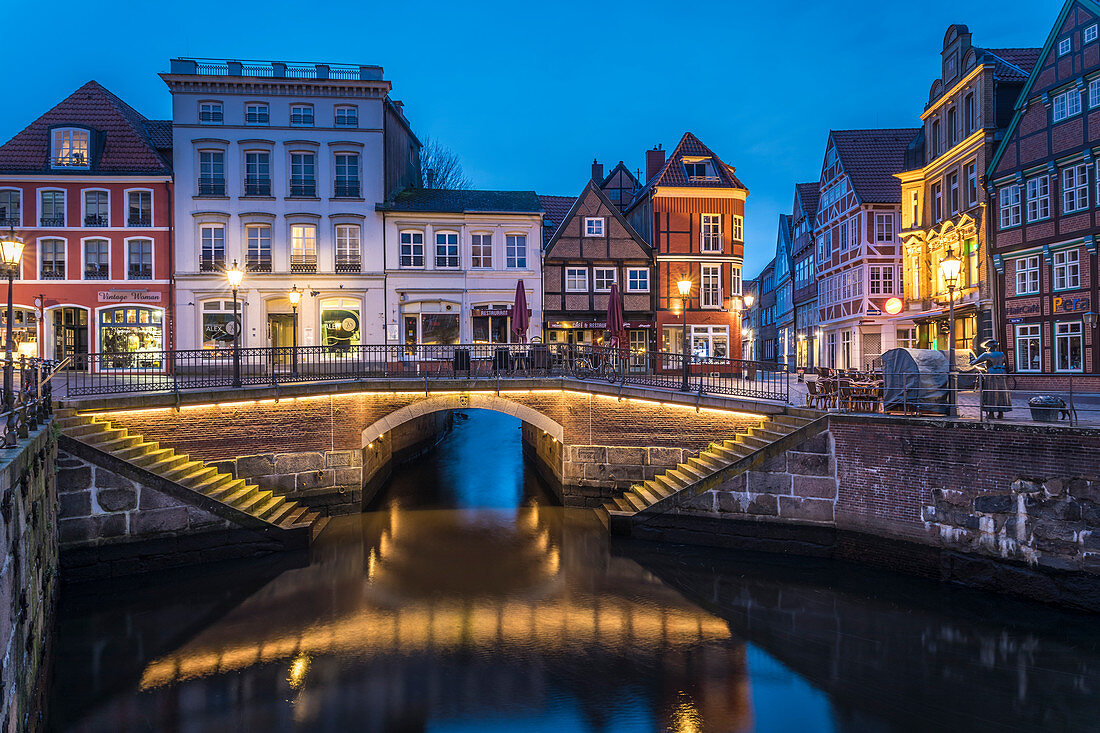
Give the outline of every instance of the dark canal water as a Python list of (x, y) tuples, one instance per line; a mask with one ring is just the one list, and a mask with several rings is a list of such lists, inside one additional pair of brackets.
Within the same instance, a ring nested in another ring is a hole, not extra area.
[(397, 473), (372, 512), (333, 521), (309, 557), (287, 556), (90, 589), (68, 588), (62, 597), (49, 717), (51, 729), (81, 731), (553, 731), (1071, 731), (1100, 729), (1100, 624), (1090, 617), (847, 566), (635, 543), (610, 546), (590, 512), (557, 507), (521, 458), (519, 424), (507, 416), (473, 410), (435, 451)]

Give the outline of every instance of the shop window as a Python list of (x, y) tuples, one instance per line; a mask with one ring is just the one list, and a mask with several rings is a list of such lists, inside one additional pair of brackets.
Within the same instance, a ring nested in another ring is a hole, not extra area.
[[(472, 335), (474, 343), (499, 343), (504, 344), (510, 342), (510, 318), (506, 315), (480, 315), (472, 317)], [(508, 305), (489, 305), (480, 307), (479, 311), (507, 311)]]
[(421, 344), (430, 345), (451, 345), (459, 343), (459, 318), (457, 314), (439, 313), (427, 313), (421, 315)]
[[(13, 339), (13, 352), (30, 357), (38, 356), (38, 346), (37, 342), (38, 330), (38, 319), (34, 310), (15, 307), (13, 311), (12, 335)], [(7, 314), (6, 309), (0, 309), (0, 348), (6, 348), (6, 324)]]
[(345, 348), (359, 345), (361, 341), (360, 325), (361, 321), (359, 301), (346, 298), (323, 300), (321, 306), (321, 319), (322, 345), (329, 347)]
[(693, 357), (697, 359), (723, 359), (728, 357), (728, 326), (691, 326), (691, 345)]
[[(233, 319), (234, 302), (230, 300), (218, 300), (216, 301), (207, 301), (202, 304), (202, 349), (207, 350), (213, 350), (232, 347), (234, 339), (229, 330), (228, 325)], [(241, 304), (238, 302), (238, 311)]]
[(99, 340), (100, 351), (111, 357), (104, 359), (103, 366), (109, 368), (161, 368), (160, 352), (163, 348), (163, 312), (159, 309), (136, 306), (121, 306), (100, 311)]
[(1041, 324), (1022, 324), (1016, 326), (1015, 333), (1016, 359), (1015, 370), (1021, 372), (1041, 372)]
[(1056, 370), (1062, 372), (1079, 372), (1083, 370), (1083, 330), (1081, 321), (1056, 323), (1055, 330)]

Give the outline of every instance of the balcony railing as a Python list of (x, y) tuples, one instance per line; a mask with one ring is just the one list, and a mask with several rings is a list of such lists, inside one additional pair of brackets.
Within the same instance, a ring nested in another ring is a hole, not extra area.
[(292, 114), (290, 117), (290, 122), (292, 126), (314, 126), (314, 116), (311, 114)]
[(152, 279), (152, 270), (150, 266), (146, 265), (131, 265), (128, 270), (128, 280), (147, 280)]
[(220, 257), (207, 257), (201, 258), (199, 268), (200, 272), (222, 272), (225, 268), (225, 261), (224, 256)]
[(359, 255), (338, 255), (335, 264), (335, 270), (339, 273), (352, 273), (361, 271), (361, 259)]
[(262, 256), (254, 256), (250, 255), (246, 261), (246, 267), (249, 272), (272, 272), (272, 264), (270, 255)]
[(219, 123), (223, 122), (223, 112), (200, 112), (200, 122), (207, 123)]
[(84, 274), (84, 280), (105, 280), (109, 278), (108, 265), (87, 265)]
[(335, 197), (351, 197), (356, 198), (360, 196), (360, 182), (356, 180), (354, 181), (337, 181), (335, 184)]
[(290, 266), (293, 273), (317, 272), (317, 258), (316, 254), (292, 254)]
[(84, 226), (89, 227), (103, 227), (108, 226), (108, 214), (86, 214), (84, 218)]
[(290, 185), (290, 196), (312, 197), (316, 197), (316, 182), (312, 180), (291, 180)]
[(176, 58), (171, 60), (171, 73), (210, 76), (328, 79), (337, 79), (363, 81), (382, 80), (382, 68), (377, 66), (358, 66), (352, 65), (255, 60), (237, 60), (198, 58)]
[(130, 215), (128, 218), (128, 227), (151, 227), (151, 215), (147, 214), (143, 215)]
[(245, 195), (250, 196), (271, 196), (271, 182), (270, 178), (262, 177), (247, 177), (245, 181)]
[(0, 227), (16, 227), (20, 226), (20, 216), (9, 216), (7, 217), (0, 217)]
[(269, 113), (250, 113), (246, 114), (246, 123), (253, 125), (265, 125), (269, 124)]
[(88, 168), (89, 164), (88, 157), (82, 153), (72, 153), (68, 155), (57, 156), (51, 159), (51, 167), (56, 168)]
[(225, 196), (225, 183), (224, 179), (210, 178), (200, 178), (198, 181), (198, 195)]
[(44, 216), (40, 218), (40, 225), (44, 227), (61, 227), (65, 226), (65, 216)]
[(43, 263), (40, 273), (40, 280), (61, 280), (65, 279), (65, 271), (64, 264), (51, 264)]

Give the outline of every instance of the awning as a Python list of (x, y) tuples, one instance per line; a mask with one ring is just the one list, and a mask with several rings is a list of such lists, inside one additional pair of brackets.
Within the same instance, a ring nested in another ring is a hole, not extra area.
[[(904, 312), (889, 319), (891, 321), (918, 321), (949, 317), (950, 311), (949, 306), (942, 306), (944, 307), (915, 312)], [(971, 312), (976, 312), (977, 308), (976, 303), (970, 302), (971, 303), (957, 304), (955, 307), (955, 313), (956, 317), (967, 314)]]

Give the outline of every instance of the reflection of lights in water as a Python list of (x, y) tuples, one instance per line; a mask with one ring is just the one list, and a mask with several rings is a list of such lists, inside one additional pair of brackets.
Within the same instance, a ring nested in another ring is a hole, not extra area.
[(371, 548), (368, 555), (367, 576), (369, 582), (374, 580), (377, 560), (374, 548)]
[(310, 665), (310, 657), (304, 653), (300, 653), (292, 662), (289, 669), (287, 680), (292, 688), (297, 689), (303, 684)]
[(673, 712), (672, 729), (676, 733), (700, 733), (703, 729), (703, 721), (701, 716), (693, 703), (687, 695), (681, 692), (680, 695), (681, 701)]
[(555, 575), (558, 573), (560, 566), (560, 553), (558, 548), (552, 548), (547, 554), (547, 570), (548, 574)]

